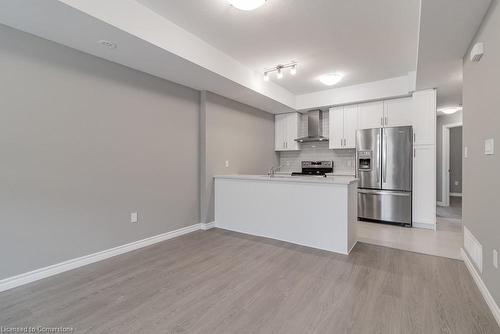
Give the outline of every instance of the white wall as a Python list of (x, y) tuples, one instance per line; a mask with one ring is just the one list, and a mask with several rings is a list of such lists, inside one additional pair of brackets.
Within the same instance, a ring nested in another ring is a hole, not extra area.
[[(497, 148), (500, 140), (500, 91), (500, 0), (493, 0), (488, 13), (473, 43), (480, 41), (485, 43), (485, 54), (479, 63), (472, 63), (466, 54), (464, 61), (464, 144), (468, 149), (468, 158), (464, 159), (463, 200), (463, 223), (482, 244), (484, 265), (481, 277), (498, 305), (500, 304), (500, 270), (492, 266), (493, 249), (500, 251), (500, 228), (498, 211), (500, 206), (500, 198), (497, 193), (500, 186), (500, 178), (496, 177), (500, 168), (500, 153)], [(489, 138), (496, 138), (496, 155), (484, 155), (484, 141)]]

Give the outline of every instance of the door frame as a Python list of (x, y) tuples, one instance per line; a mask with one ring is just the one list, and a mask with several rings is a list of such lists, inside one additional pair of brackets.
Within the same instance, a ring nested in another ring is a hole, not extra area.
[[(442, 206), (448, 207), (450, 204), (449, 198), (450, 196), (449, 186), (450, 188), (450, 176), (449, 172), (450, 164), (450, 129), (453, 128), (463, 126), (463, 122), (457, 122), (443, 125), (442, 130), (442, 171), (441, 169), (442, 177), (441, 202), (439, 204)], [(463, 150), (463, 143), (462, 148)]]

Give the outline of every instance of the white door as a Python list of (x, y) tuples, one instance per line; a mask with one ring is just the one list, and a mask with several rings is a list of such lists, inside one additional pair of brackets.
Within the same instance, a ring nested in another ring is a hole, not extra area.
[(413, 122), (414, 138), (414, 145), (435, 145), (436, 141), (436, 90), (432, 89), (433, 90), (418, 91), (413, 94), (414, 112)]
[(300, 118), (298, 113), (291, 113), (286, 115), (286, 135), (285, 146), (286, 150), (299, 150), (299, 143), (294, 139), (297, 139), (299, 135), (299, 124)]
[(424, 224), (430, 226), (436, 223), (436, 163), (435, 165), (436, 154), (434, 145), (424, 145), (420, 146), (414, 146), (413, 173), (413, 222), (419, 224)]
[(280, 151), (285, 150), (286, 122), (286, 115), (284, 114), (280, 114), (275, 116), (275, 149), (276, 151)]
[(384, 101), (384, 109), (385, 113), (384, 118), (384, 126), (392, 127), (401, 126), (411, 126), (413, 123), (413, 113), (412, 98), (403, 98), (401, 99), (396, 99)]
[(356, 132), (358, 128), (358, 105), (344, 106), (343, 118), (344, 122), (344, 148), (356, 148)]
[(343, 148), (343, 138), (344, 126), (343, 107), (334, 107), (329, 110), (329, 149), (338, 149)]
[(359, 119), (359, 123), (358, 129), (365, 129), (378, 128), (383, 127), (384, 103), (381, 101), (379, 102), (364, 103), (359, 105), (358, 114)]

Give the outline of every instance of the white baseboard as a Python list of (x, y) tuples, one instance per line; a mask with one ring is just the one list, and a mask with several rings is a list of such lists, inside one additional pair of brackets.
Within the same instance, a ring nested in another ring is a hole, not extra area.
[(433, 230), (435, 231), (436, 229), (436, 224), (430, 223), (421, 223), (413, 222), (412, 225), (412, 227), (417, 228)]
[(438, 201), (437, 204), (439, 206), (440, 206), (444, 207), (445, 205), (446, 204), (442, 201)]
[(453, 197), (461, 197), (464, 195), (461, 193), (450, 193), (449, 195)]
[(204, 230), (208, 230), (214, 228), (215, 228), (215, 222), (210, 222), (208, 223), (202, 223), (201, 225), (201, 229)]
[(500, 309), (493, 298), (476, 269), (469, 258), (465, 250), (461, 247), (461, 254), (465, 264), (482, 295), (490, 309), (494, 317), (499, 325), (500, 327)]
[(0, 280), (0, 292), (4, 291), (26, 284), (80, 267), (116, 256), (128, 252), (170, 239), (186, 234), (202, 229), (202, 224), (199, 223), (186, 227), (130, 243), (88, 255), (66, 261), (7, 278)]

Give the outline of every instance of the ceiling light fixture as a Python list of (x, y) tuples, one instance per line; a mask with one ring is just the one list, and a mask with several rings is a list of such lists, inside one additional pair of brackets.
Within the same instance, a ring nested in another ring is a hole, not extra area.
[(298, 66), (297, 62), (293, 62), (283, 65), (281, 64), (276, 66), (272, 68), (268, 68), (264, 70), (264, 81), (269, 81), (269, 73), (276, 72), (277, 72), (277, 77), (278, 79), (282, 79), (284, 74), (283, 75), (283, 70), (286, 69), (290, 69), (290, 74), (292, 75), (296, 75), (297, 71), (297, 66)]
[(462, 110), (463, 109), (462, 106), (457, 106), (453, 107), (447, 107), (439, 109), (437, 110), (443, 113), (448, 115), (453, 114), (457, 112)]
[(277, 77), (278, 79), (282, 79), (283, 77), (283, 73), (281, 68), (278, 68), (277, 73)]
[(336, 84), (341, 81), (344, 76), (343, 74), (339, 73), (330, 73), (326, 74), (320, 75), (318, 79), (324, 84), (328, 86), (332, 86)]
[(262, 6), (266, 1), (267, 0), (229, 0), (229, 3), (236, 8), (241, 10), (248, 11), (254, 10)]

